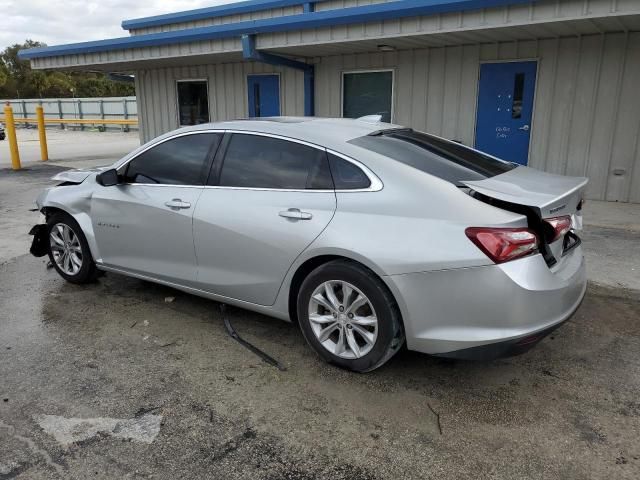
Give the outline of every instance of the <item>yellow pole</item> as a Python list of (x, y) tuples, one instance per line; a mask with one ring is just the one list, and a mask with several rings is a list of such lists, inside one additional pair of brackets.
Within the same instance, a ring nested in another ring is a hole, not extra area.
[(6, 127), (6, 131), (8, 139), (12, 164), (12, 168), (15, 170), (21, 169), (21, 165), (16, 135), (16, 132), (12, 107), (10, 105), (8, 101), (4, 108), (5, 119)]
[(38, 105), (36, 108), (36, 113), (38, 129), (41, 155), (41, 161), (48, 161), (48, 151), (46, 135), (44, 117), (44, 111), (42, 106)]

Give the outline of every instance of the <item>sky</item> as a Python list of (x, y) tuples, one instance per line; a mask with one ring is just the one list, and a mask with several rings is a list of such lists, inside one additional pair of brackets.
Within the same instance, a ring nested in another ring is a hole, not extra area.
[(211, 6), (227, 3), (233, 3), (237, 0), (98, 0), (0, 0), (0, 14), (2, 21), (0, 28), (0, 51), (10, 45), (23, 42), (27, 38), (54, 45), (117, 37), (128, 36), (128, 32), (122, 29), (120, 25), (122, 20), (155, 15)]

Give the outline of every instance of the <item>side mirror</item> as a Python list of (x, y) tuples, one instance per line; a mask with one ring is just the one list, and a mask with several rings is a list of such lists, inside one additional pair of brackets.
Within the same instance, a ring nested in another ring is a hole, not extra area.
[(96, 177), (96, 182), (101, 185), (106, 187), (116, 185), (119, 183), (118, 174), (116, 169), (110, 169), (100, 173)]

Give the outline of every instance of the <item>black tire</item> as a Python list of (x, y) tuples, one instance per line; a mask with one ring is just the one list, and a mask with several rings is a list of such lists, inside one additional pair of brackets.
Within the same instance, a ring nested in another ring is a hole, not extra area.
[[(74, 218), (67, 214), (62, 212), (56, 212), (48, 217), (47, 222), (47, 236), (48, 254), (52, 264), (60, 276), (69, 282), (77, 284), (84, 284), (93, 282), (97, 279), (98, 271), (90, 251), (88, 243), (82, 230)], [(82, 263), (80, 269), (74, 274), (69, 274), (65, 272), (60, 268), (55, 259), (52, 251), (50, 235), (53, 228), (59, 224), (63, 224), (69, 227), (77, 237), (80, 245), (82, 257)]]
[[(311, 272), (303, 282), (299, 291), (297, 301), (297, 311), (300, 327), (307, 342), (320, 357), (329, 363), (336, 365), (342, 368), (358, 372), (368, 372), (380, 367), (394, 355), (404, 343), (404, 335), (400, 312), (396, 302), (392, 295), (383, 283), (375, 274), (365, 267), (355, 262), (346, 260), (335, 260), (322, 265)], [(370, 301), (375, 311), (378, 322), (378, 330), (377, 337), (373, 346), (367, 354), (359, 358), (349, 359), (338, 356), (326, 349), (317, 337), (312, 328), (309, 318), (309, 303), (314, 290), (325, 282), (335, 280), (348, 282), (362, 292)]]

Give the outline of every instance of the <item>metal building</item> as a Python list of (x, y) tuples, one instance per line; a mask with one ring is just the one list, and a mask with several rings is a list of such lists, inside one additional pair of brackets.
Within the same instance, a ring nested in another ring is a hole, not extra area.
[(380, 112), (386, 120), (460, 141), (508, 159), (549, 171), (591, 177), (587, 194), (590, 198), (640, 203), (640, 0), (317, 0), (251, 0), (227, 5), (124, 21), (121, 26), (131, 34), (127, 37), (27, 50), (20, 53), (37, 69), (71, 69), (135, 73), (142, 141), (183, 125), (249, 116), (305, 115), (356, 117)]

